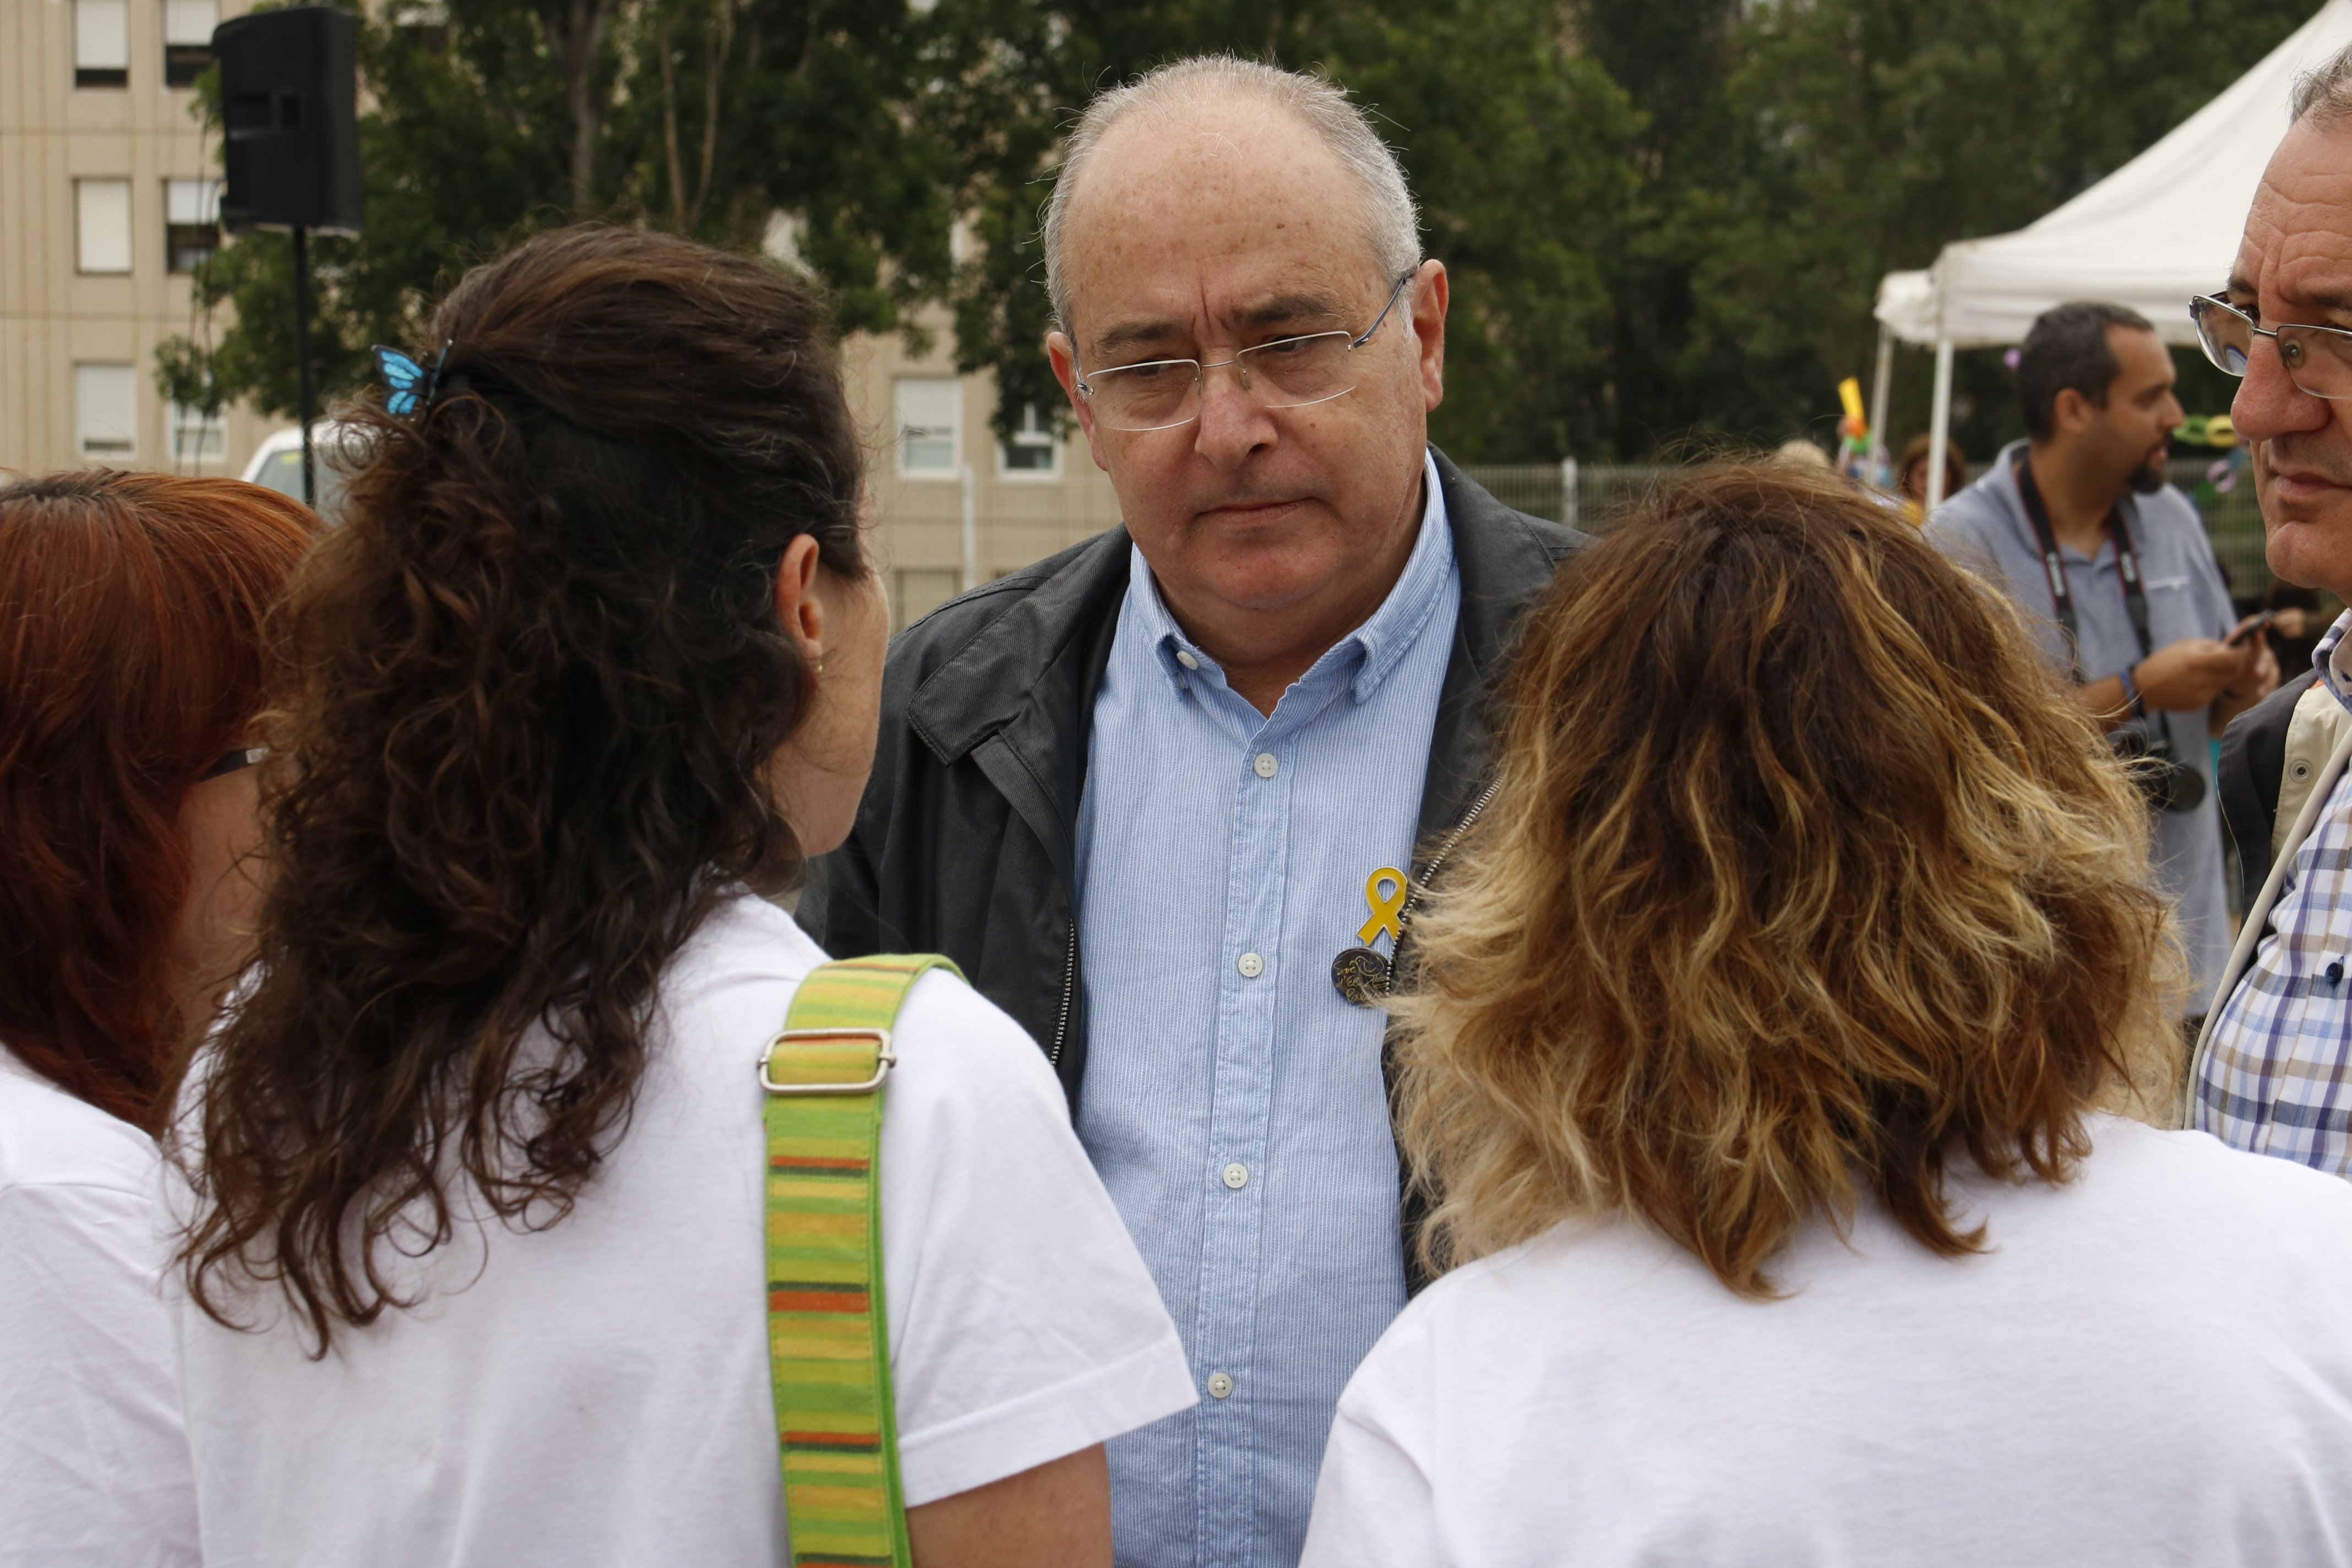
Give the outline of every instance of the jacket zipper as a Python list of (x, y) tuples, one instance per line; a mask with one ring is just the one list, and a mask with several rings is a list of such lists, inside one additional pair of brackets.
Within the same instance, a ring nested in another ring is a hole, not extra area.
[(1077, 953), (1077, 942), (1075, 918), (1073, 918), (1066, 963), (1066, 973), (1056, 1031), (1048, 1056), (1050, 1064), (1057, 1068), (1063, 1050), (1073, 1000)]

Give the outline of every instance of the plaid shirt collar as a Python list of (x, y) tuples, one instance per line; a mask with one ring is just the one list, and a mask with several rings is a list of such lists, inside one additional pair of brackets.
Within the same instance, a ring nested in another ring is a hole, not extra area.
[(2336, 653), (2346, 639), (2347, 629), (2352, 629), (2352, 609), (2348, 609), (2336, 620), (2315, 646), (2313, 657), (2317, 679), (2347, 709), (2352, 709), (2352, 671), (2339, 670), (2336, 667)]

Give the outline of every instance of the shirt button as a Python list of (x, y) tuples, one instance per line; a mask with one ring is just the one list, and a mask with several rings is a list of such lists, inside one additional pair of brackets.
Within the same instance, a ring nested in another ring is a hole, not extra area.
[(1199, 664), (1198, 658), (1189, 651), (1179, 648), (1175, 654), (1176, 661), (1183, 668), (1189, 670), (1197, 670)]
[(1276, 775), (1279, 766), (1277, 758), (1272, 752), (1261, 752), (1255, 758), (1253, 765), (1256, 775), (1264, 779), (1272, 779)]
[(1206, 1383), (1207, 1391), (1213, 1399), (1223, 1400), (1234, 1392), (1234, 1381), (1229, 1374), (1222, 1371), (1212, 1373)]
[(1259, 977), (1265, 970), (1265, 960), (1255, 952), (1243, 954), (1237, 962), (1237, 968), (1244, 977), (1253, 979)]
[(1240, 1163), (1227, 1164), (1222, 1173), (1222, 1178), (1227, 1188), (1238, 1191), (1247, 1184), (1249, 1174), (1247, 1168)]
[(2325, 976), (2330, 984), (2340, 983), (2344, 977), (2345, 964), (2341, 959), (2329, 962), (2325, 970)]

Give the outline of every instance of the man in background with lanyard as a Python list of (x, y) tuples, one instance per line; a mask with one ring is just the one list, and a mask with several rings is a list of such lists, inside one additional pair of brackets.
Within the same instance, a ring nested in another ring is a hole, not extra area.
[(2071, 672), (2079, 702), (2103, 725), (2118, 752), (2151, 759), (2141, 778), (2153, 815), (2154, 848), (2159, 879), (2174, 900), (2194, 984), (2189, 1005), (2201, 1010), (2222, 968), (2231, 941), (2210, 740), (2277, 684), (2278, 671), (2255, 617), (2239, 623), (2195, 507), (2164, 479), (2170, 434), (2182, 421), (2170, 354), (2146, 319), (2119, 306), (2070, 302), (2040, 316), (2021, 349), (2016, 374), (2029, 438), (2004, 448), (1986, 474), (1934, 514), (1927, 532), (1942, 550), (2004, 586), (2035, 626), (2045, 656)]

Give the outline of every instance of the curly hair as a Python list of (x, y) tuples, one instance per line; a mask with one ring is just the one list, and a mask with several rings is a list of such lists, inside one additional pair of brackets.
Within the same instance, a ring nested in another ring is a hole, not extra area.
[(189, 890), (190, 856), (179, 808), (211, 764), (244, 739), (273, 685), (263, 623), (317, 531), (310, 510), (276, 492), (230, 479), (97, 469), (0, 483), (0, 843), (8, 846), (0, 880), (0, 1041), (37, 1072), (86, 1102), (152, 1131), (159, 1090), (185, 1027), (174, 993), (170, 941)]
[(1898, 514), (1836, 482), (1781, 466), (1725, 465), (1658, 493), (1563, 571), (1532, 615), (1498, 700), (1499, 782), (1416, 936), (1413, 993), (1398, 1000), (1401, 1144), (1433, 1207), (1420, 1246), (1434, 1268), (1497, 1251), (1570, 1217), (1616, 1215), (1655, 1227), (1742, 1296), (1770, 1297), (1769, 1261), (1811, 1215), (1845, 1226), (1865, 1193), (1926, 1247), (1950, 1256), (1981, 1247), (1947, 1207), (1944, 1174), (1959, 1152), (1999, 1179), (2063, 1182), (2087, 1149), (2080, 1113), (2136, 1086), (2161, 1106), (2177, 1042), (2179, 956), (2148, 866), (2145, 807), (2003, 598), (1948, 563)]
[[(449, 1184), (463, 1173), (501, 1219), (536, 1228), (558, 1223), (625, 1127), (646, 1061), (647, 1020), (663, 968), (731, 886), (787, 887), (803, 861), (764, 771), (803, 719), (814, 679), (773, 610), (774, 581), (790, 542), (812, 534), (825, 567), (857, 581), (868, 574), (859, 521), (863, 457), (821, 307), (799, 284), (755, 259), (650, 233), (586, 225), (542, 235), (465, 275), (438, 309), (420, 363), (437, 372), (436, 395), (416, 416), (363, 406), (342, 524), (298, 578), (287, 616), (292, 686), (272, 733), (283, 763), (267, 781), (272, 868), (253, 981), (193, 1073), (173, 1144), (200, 1199), (181, 1254), (194, 1297), (228, 1322), (217, 1286), (276, 1282), (325, 1349), (336, 1321), (363, 1326), (401, 1300), (380, 1266), (385, 1246), (437, 1247), (453, 1235)], [(523, 1048), (537, 1024), (552, 1045)]]

